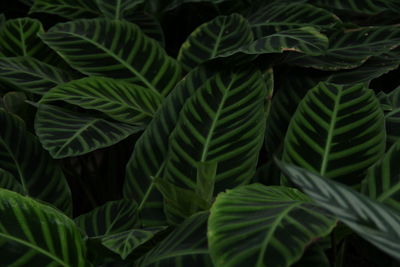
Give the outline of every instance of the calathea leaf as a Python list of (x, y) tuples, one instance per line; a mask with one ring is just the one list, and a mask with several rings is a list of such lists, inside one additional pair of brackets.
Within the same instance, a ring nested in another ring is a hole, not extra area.
[[(166, 53), (156, 41), (146, 36), (135, 24), (124, 21), (100, 19), (83, 19), (65, 23), (59, 24), (51, 28), (47, 33), (39, 35), (43, 41), (63, 56), (64, 59), (74, 68), (85, 74), (90, 75), (100, 76), (123, 79), (129, 82), (141, 85), (161, 95), (166, 96), (175, 85), (180, 78), (180, 68), (177, 62), (173, 58), (169, 57)], [(80, 49), (75, 49), (78, 45)]]
[(11, 173), (3, 169), (0, 169), (0, 188), (8, 189), (9, 190), (22, 194), (24, 194), (24, 189), (21, 184), (21, 182), (20, 184)]
[(51, 14), (58, 15), (65, 18), (70, 19), (84, 18), (97, 16), (101, 13), (96, 4), (96, 0), (36, 0), (30, 10), (30, 13), (46, 13)]
[(281, 162), (280, 165), (282, 171), (308, 195), (314, 199), (319, 205), (328, 210), (335, 215), (344, 223), (366, 240), (380, 249), (398, 260), (400, 259), (399, 251), (400, 249), (400, 214), (394, 210), (361, 194), (346, 186), (303, 169), (292, 165)]
[(35, 266), (76, 266), (78, 267), (91, 266), (86, 260), (86, 250), (83, 238), (79, 230), (72, 220), (57, 210), (53, 208), (11, 191), (0, 189), (0, 247), (2, 254), (1, 264), (5, 266), (22, 266), (28, 264)]
[(95, 150), (113, 145), (139, 130), (137, 127), (122, 123), (109, 121), (97, 116), (75, 112), (61, 108), (45, 104), (39, 105), (35, 120), (35, 131), (45, 149), (49, 151), (53, 158), (61, 158), (85, 154)]
[[(49, 203), (70, 215), (72, 211), (72, 206), (71, 193), (66, 180), (60, 168), (51, 158), (47, 151), (43, 150), (37, 138), (26, 130), (25, 126), (22, 120), (10, 113), (0, 110), (0, 125), (2, 126), (0, 132), (0, 167), (11, 174), (14, 179), (12, 188), (18, 188), (18, 193), (22, 188), (22, 193)], [(4, 179), (10, 180), (9, 175), (8, 178), (3, 178), (0, 184), (7, 183)]]
[(388, 9), (390, 0), (379, 0), (375, 1), (361, 0), (317, 0), (313, 2), (317, 5), (327, 8), (342, 10), (357, 12), (358, 13), (369, 14), (373, 15), (384, 11)]
[(327, 83), (320, 83), (309, 91), (300, 103), (291, 120), (284, 142), (283, 160), (305, 168), (322, 176), (338, 180), (348, 184), (357, 184), (364, 175), (365, 171), (379, 159), (385, 150), (385, 142), (384, 117), (381, 109), (373, 91), (360, 84), (349, 87)]
[(289, 266), (299, 259), (303, 253), (305, 248), (313, 239), (327, 235), (335, 227), (336, 220), (324, 214), (319, 207), (311, 202), (309, 198), (298, 190), (286, 187), (275, 186), (267, 187), (260, 184), (253, 184), (233, 189), (219, 195), (211, 209), (211, 213), (208, 223), (208, 238), (211, 256), (215, 266), (254, 266), (258, 267), (265, 266), (277, 267), (282, 266)]
[(109, 78), (93, 77), (89, 77), (59, 85), (51, 90), (41, 99), (41, 103), (45, 103), (53, 101), (64, 101), (71, 104), (79, 106), (86, 109), (91, 109), (99, 111), (105, 114), (109, 117), (117, 121), (130, 124), (141, 129), (145, 127), (152, 118), (162, 101), (162, 97), (158, 93), (148, 90), (144, 87)]
[(126, 20), (135, 24), (139, 26), (140, 28), (147, 36), (152, 38), (158, 41), (161, 46), (165, 46), (165, 39), (164, 35), (163, 30), (160, 23), (155, 16), (152, 15), (144, 12), (134, 11), (136, 12), (129, 12), (125, 17)]
[(119, 19), (124, 18), (124, 16), (128, 11), (133, 9), (144, 2), (144, 0), (96, 0), (99, 9), (106, 18), (111, 19)]
[(380, 100), (381, 104), (387, 107), (385, 114), (386, 129), (387, 135), (387, 143), (390, 145), (396, 142), (399, 140), (400, 134), (400, 125), (399, 121), (400, 115), (400, 86), (399, 86), (387, 94), (381, 92), (381, 98)]

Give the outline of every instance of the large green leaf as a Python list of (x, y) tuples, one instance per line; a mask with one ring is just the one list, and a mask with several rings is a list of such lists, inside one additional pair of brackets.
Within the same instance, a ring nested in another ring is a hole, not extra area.
[(400, 211), (400, 166), (398, 163), (400, 159), (400, 139), (391, 147), (383, 158), (368, 170), (368, 173), (362, 185), (362, 192), (367, 195), (371, 198), (389, 205), (396, 209)]
[(390, 7), (390, 0), (373, 0), (375, 1), (367, 0), (315, 0), (313, 4), (319, 5), (323, 7), (335, 9), (340, 10), (350, 11), (358, 13), (370, 14), (371, 15), (376, 14), (382, 12), (386, 10)]
[(0, 110), (0, 164), (1, 168), (8, 172), (14, 177), (16, 186), (23, 189), (23, 194), (48, 202), (68, 214), (71, 214), (72, 206), (71, 193), (66, 180), (60, 168), (51, 158), (47, 151), (43, 150), (37, 138), (26, 130), (25, 126), (22, 120), (10, 113)]
[(208, 237), (211, 255), (215, 266), (241, 266), (270, 267), (289, 266), (299, 259), (302, 255), (306, 246), (316, 238), (327, 235), (334, 228), (336, 220), (331, 217), (326, 216), (317, 205), (313, 204), (307, 196), (295, 189), (275, 186), (267, 187), (260, 184), (251, 184), (221, 193), (212, 207), (208, 225)]
[(82, 113), (75, 112), (49, 105), (43, 104), (39, 105), (35, 120), (35, 130), (44, 148), (49, 151), (53, 158), (61, 158), (80, 155), (102, 148), (110, 146), (124, 139), (130, 135), (138, 131), (138, 128), (130, 125), (106, 120), (100, 117)]
[(30, 13), (47, 13), (61, 16), (69, 19), (84, 18), (97, 16), (101, 14), (96, 4), (96, 0), (36, 0), (30, 10)]
[(136, 215), (137, 205), (135, 201), (126, 199), (122, 199), (124, 200), (111, 201), (101, 206), (96, 208), (90, 212), (85, 214), (81, 215), (75, 219), (76, 224), (90, 237), (100, 237), (114, 234), (123, 232), (134, 228), (137, 224), (137, 217)]
[(203, 267), (212, 267), (213, 265), (209, 256), (206, 233), (207, 233), (207, 226), (208, 212), (202, 212), (194, 215), (187, 219), (162, 241), (140, 259), (137, 266), (142, 267), (152, 266), (156, 267), (167, 266), (180, 266)]
[(62, 84), (54, 88), (42, 97), (41, 103), (45, 103), (51, 101), (62, 101), (88, 109), (98, 110), (114, 120), (130, 124), (142, 129), (150, 122), (155, 112), (161, 104), (162, 100), (161, 96), (141, 86), (109, 78), (93, 77), (89, 77)]
[(91, 266), (86, 260), (86, 250), (83, 238), (79, 230), (71, 219), (55, 209), (46, 205), (40, 203), (11, 191), (0, 189), (0, 240), (1, 262), (1, 266), (25, 266), (29, 265), (36, 266)]
[(161, 107), (156, 113), (153, 119), (136, 143), (134, 150), (126, 168), (126, 174), (125, 183), (123, 187), (125, 197), (130, 198), (134, 198), (139, 204), (138, 210), (143, 225), (146, 226), (158, 225), (160, 221), (164, 224), (163, 204), (161, 196), (155, 187), (154, 180), (152, 177), (160, 177), (164, 168), (168, 149), (169, 138), (177, 122), (179, 113), (187, 99), (218, 71), (210, 65), (198, 67), (188, 74), (176, 87), (164, 101)]
[(84, 19), (71, 22), (59, 24), (53, 27), (46, 33), (40, 35), (43, 41), (63, 56), (66, 61), (74, 68), (85, 74), (90, 75), (100, 76), (123, 79), (143, 86), (161, 95), (166, 96), (175, 85), (180, 78), (180, 68), (177, 62), (173, 58), (169, 57), (159, 44), (154, 40), (146, 36), (135, 24), (123, 21), (100, 19)]
[(29, 93), (32, 93), (41, 95), (45, 93), (55, 86), (61, 83), (67, 82), (75, 78), (78, 75), (73, 75), (68, 72), (40, 61), (32, 57), (27, 56), (23, 57), (8, 57), (0, 58), (0, 77), (22, 90)]
[(318, 56), (310, 56), (294, 52), (284, 60), (286, 63), (293, 64), (305, 67), (310, 67), (322, 70), (328, 70), (351, 69), (359, 66), (372, 56), (377, 56), (381, 54), (386, 53), (400, 45), (400, 28), (393, 26), (383, 26), (381, 27), (370, 27), (348, 30), (343, 32), (339, 31), (329, 36), (329, 47), (324, 55)]
[(290, 164), (281, 163), (281, 170), (296, 184), (300, 187), (321, 206), (328, 210), (339, 218), (343, 222), (362, 237), (398, 260), (400, 259), (400, 214), (394, 210), (359, 193), (348, 187), (334, 181), (327, 179), (303, 169), (297, 167)]
[(189, 71), (201, 63), (219, 56), (223, 54), (228, 54), (253, 41), (253, 35), (249, 24), (245, 18), (238, 14), (232, 14), (228, 16), (219, 16), (212, 20), (201, 25), (190, 34), (188, 38), (182, 46), (179, 52), (178, 59), (182, 63), (183, 67), (186, 71)]
[(126, 13), (133, 9), (144, 2), (146, 0), (96, 0), (99, 9), (106, 18), (111, 19), (122, 19)]
[(263, 141), (265, 127), (264, 108), (264, 101), (266, 93), (264, 80), (260, 72), (246, 65), (245, 68), (220, 71), (211, 79), (206, 82), (185, 104), (181, 112), (176, 126), (170, 137), (168, 157), (163, 178), (180, 187), (196, 191), (197, 185), (197, 173), (199, 164), (210, 163), (217, 163), (217, 168), (215, 178), (214, 195), (228, 188), (247, 183), (254, 176), (259, 151)]
[(283, 157), (284, 161), (290, 162), (326, 177), (339, 180), (348, 184), (354, 184), (359, 183), (367, 168), (374, 164), (385, 151), (385, 141), (384, 116), (377, 99), (373, 91), (360, 84), (349, 87), (327, 83), (320, 83), (309, 91), (299, 105), (290, 123), (285, 139)]

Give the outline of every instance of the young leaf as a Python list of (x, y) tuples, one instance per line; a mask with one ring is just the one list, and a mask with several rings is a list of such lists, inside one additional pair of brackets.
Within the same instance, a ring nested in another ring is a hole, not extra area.
[(100, 10), (98, 8), (95, 0), (36, 0), (30, 10), (30, 13), (46, 13), (60, 16), (69, 19), (85, 18), (97, 16), (101, 14)]

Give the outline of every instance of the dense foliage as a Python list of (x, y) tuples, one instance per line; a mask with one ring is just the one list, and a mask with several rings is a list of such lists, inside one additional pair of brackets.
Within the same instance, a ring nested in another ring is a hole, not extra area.
[(237, 0), (23, 0), (3, 5), (0, 23), (0, 266), (239, 266), (275, 267), (284, 266), (398, 266), (400, 258), (400, 89), (400, 5), (398, 0), (297, 0), (293, 1)]

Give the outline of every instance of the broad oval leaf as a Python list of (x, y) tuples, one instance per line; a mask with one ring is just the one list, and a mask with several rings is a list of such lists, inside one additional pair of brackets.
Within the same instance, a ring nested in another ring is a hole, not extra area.
[(100, 76), (123, 79), (132, 83), (136, 83), (164, 96), (166, 96), (175, 85), (180, 78), (180, 67), (174, 59), (168, 56), (159, 44), (154, 40), (146, 36), (135, 24), (124, 21), (100, 19), (83, 19), (56, 25), (44, 34), (40, 34), (41, 39), (59, 53), (74, 68), (85, 74), (90, 75)]
[(84, 240), (79, 230), (71, 219), (55, 209), (46, 205), (40, 203), (11, 191), (0, 189), (0, 247), (2, 255), (1, 264), (4, 266), (22, 266), (26, 265), (39, 266), (76, 266), (78, 267), (91, 266), (86, 260), (86, 249)]
[(234, 14), (227, 16), (219, 16), (212, 20), (201, 25), (191, 33), (187, 39), (183, 44), (179, 52), (178, 59), (182, 63), (184, 70), (189, 71), (203, 62), (217, 57), (224, 54), (228, 54), (253, 41), (253, 35), (246, 19), (238, 14)]
[(50, 203), (70, 216), (72, 209), (72, 202), (70, 190), (61, 168), (53, 160), (50, 156), (47, 151), (43, 150), (40, 143), (35, 136), (27, 131), (22, 120), (11, 114), (0, 110), (0, 164), (1, 168), (10, 173), (14, 178), (18, 188), (23, 190), (23, 194)]
[(374, 164), (384, 153), (386, 137), (384, 126), (384, 116), (377, 99), (373, 91), (360, 84), (349, 87), (327, 83), (320, 83), (309, 91), (299, 105), (290, 123), (285, 139), (284, 145), (283, 160), (305, 168), (322, 176), (338, 180), (348, 184), (357, 184), (364, 175), (367, 168)]
[(30, 10), (30, 13), (46, 13), (60, 16), (68, 19), (72, 19), (92, 17), (97, 16), (101, 14), (96, 4), (96, 0), (36, 0)]
[(334, 181), (327, 179), (301, 168), (281, 162), (280, 165), (281, 169), (290, 180), (299, 186), (304, 192), (315, 200), (319, 205), (328, 210), (339, 218), (339, 219), (366, 240), (398, 260), (400, 259), (400, 214), (394, 210), (361, 194), (346, 186)]
[(307, 196), (295, 189), (275, 186), (267, 187), (260, 184), (253, 184), (226, 191), (228, 192), (219, 195), (211, 209), (208, 224), (208, 239), (212, 258), (215, 266), (251, 266), (260, 267), (265, 266), (270, 267), (289, 266), (302, 257), (305, 248), (313, 239), (327, 235), (335, 227), (336, 220), (324, 214), (319, 207), (311, 202)]
[(49, 105), (41, 104), (38, 109), (35, 120), (35, 130), (44, 148), (49, 151), (53, 158), (62, 158), (80, 155), (88, 153), (97, 149), (107, 147), (113, 145), (139, 130), (138, 128), (130, 125), (106, 120), (102, 118), (86, 114), (75, 112)]
[(161, 104), (162, 100), (161, 96), (141, 86), (109, 78), (93, 77), (89, 77), (59, 85), (51, 90), (41, 98), (41, 103), (45, 103), (53, 101), (64, 101), (71, 104), (79, 106), (86, 109), (91, 109), (99, 111), (105, 114), (114, 120), (133, 125), (139, 128), (144, 128), (151, 120), (155, 112)]

